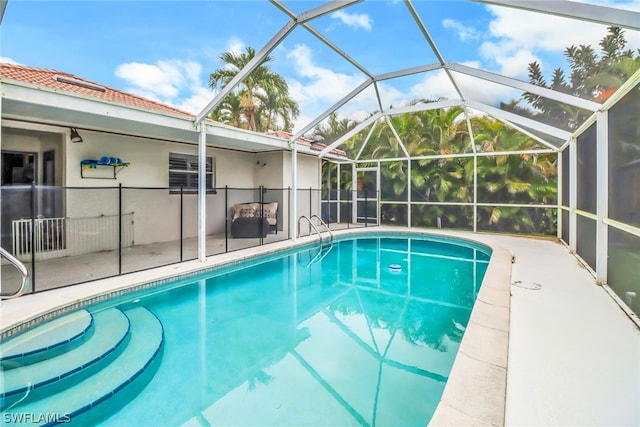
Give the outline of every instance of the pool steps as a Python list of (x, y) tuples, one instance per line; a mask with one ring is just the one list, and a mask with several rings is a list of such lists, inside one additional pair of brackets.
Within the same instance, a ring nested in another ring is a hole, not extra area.
[(20, 366), (38, 361), (66, 351), (82, 342), (82, 339), (86, 337), (92, 326), (93, 318), (87, 310), (80, 310), (55, 319), (4, 342), (0, 347), (0, 365), (4, 369), (9, 369), (14, 366)]
[[(163, 327), (158, 318), (142, 306), (122, 310), (113, 307), (92, 315), (92, 327), (84, 332), (88, 336), (84, 342), (65, 353), (11, 369), (3, 369), (0, 373), (3, 378), (0, 384), (0, 399), (3, 403), (2, 419), (11, 419), (13, 424), (19, 424), (21, 414), (44, 414), (55, 419), (41, 419), (39, 424), (67, 419), (75, 420), (80, 416), (88, 418), (87, 411), (117, 395), (121, 396), (125, 390), (135, 389), (150, 378), (143, 374), (159, 360), (164, 339)], [(32, 420), (24, 418), (23, 423), (33, 425)]]

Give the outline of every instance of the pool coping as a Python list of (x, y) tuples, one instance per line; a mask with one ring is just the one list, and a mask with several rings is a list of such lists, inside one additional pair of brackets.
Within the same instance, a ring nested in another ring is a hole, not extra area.
[[(474, 307), (439, 404), (429, 424), (433, 426), (485, 425), (504, 426), (505, 416), (510, 308), (511, 265), (512, 255), (508, 250), (484, 239), (482, 234), (461, 231), (422, 229), (399, 227), (371, 227), (334, 231), (335, 236), (357, 235), (373, 233), (411, 234), (444, 237), (448, 236), (488, 246), (493, 251)], [(295, 242), (288, 240), (209, 257), (203, 262), (192, 261), (48, 291), (2, 302), (0, 306), (0, 339), (4, 339), (54, 317), (104, 300), (140, 290), (158, 286), (177, 278), (185, 278), (225, 266), (231, 266), (260, 256), (276, 254), (315, 241), (318, 237), (303, 237)]]

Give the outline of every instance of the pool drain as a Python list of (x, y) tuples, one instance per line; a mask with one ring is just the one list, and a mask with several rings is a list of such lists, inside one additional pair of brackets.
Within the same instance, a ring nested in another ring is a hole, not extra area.
[(401, 272), (402, 268), (401, 265), (397, 264), (390, 264), (389, 266), (389, 270), (392, 272)]

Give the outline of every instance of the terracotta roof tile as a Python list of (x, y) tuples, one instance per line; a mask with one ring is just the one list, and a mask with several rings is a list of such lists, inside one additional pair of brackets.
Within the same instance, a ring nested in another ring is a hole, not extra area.
[[(312, 150), (318, 151), (322, 151), (327, 145), (321, 142), (314, 141), (303, 136), (299, 138), (298, 137), (298, 141), (309, 145)], [(276, 136), (285, 139), (290, 140), (293, 134), (280, 130), (275, 131), (270, 131), (266, 133), (269, 135)], [(332, 149), (331, 153), (342, 156), (346, 156), (346, 154), (343, 150), (337, 149)]]
[[(51, 69), (38, 68), (6, 63), (0, 63), (0, 79), (8, 79), (20, 81), (32, 84), (84, 95), (108, 101), (144, 109), (172, 114), (187, 118), (194, 119), (195, 115), (180, 110), (170, 106), (134, 95), (67, 73)], [(302, 136), (299, 141), (310, 145), (310, 148), (319, 152), (327, 146), (322, 143), (315, 142)], [(266, 134), (289, 140), (293, 135), (284, 131), (273, 131)], [(345, 152), (334, 148), (331, 153), (344, 156)]]
[(104, 100), (136, 107), (149, 110), (167, 113), (194, 119), (194, 115), (164, 104), (137, 96), (67, 73), (51, 69), (47, 69), (4, 63), (0, 63), (0, 78), (16, 80), (36, 85), (80, 94)]

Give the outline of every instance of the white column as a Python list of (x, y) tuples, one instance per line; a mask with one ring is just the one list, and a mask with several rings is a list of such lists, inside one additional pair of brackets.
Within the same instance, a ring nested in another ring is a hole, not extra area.
[(412, 209), (411, 200), (412, 202), (411, 195), (411, 159), (410, 157), (407, 161), (408, 166), (407, 173), (407, 209), (408, 207), (407, 214), (407, 227), (411, 227), (412, 221), (412, 215), (411, 213)]
[(596, 281), (600, 284), (605, 284), (607, 280), (608, 237), (608, 227), (604, 221), (608, 216), (608, 111), (601, 111), (597, 113), (597, 134), (596, 138), (597, 150), (596, 176), (597, 218), (596, 251)]
[(292, 190), (291, 199), (291, 214), (289, 223), (290, 223), (289, 229), (293, 231), (292, 236), (293, 241), (296, 241), (298, 232), (297, 227), (297, 204), (298, 200), (297, 195), (297, 145), (294, 140), (293, 145), (291, 164), (292, 169), (291, 174), (292, 179), (291, 186)]
[(557, 155), (557, 200), (557, 238), (560, 239), (562, 238), (563, 226), (563, 216), (569, 214), (561, 209), (562, 204), (563, 192), (563, 159), (565, 155), (566, 150), (564, 151), (559, 151)]
[(477, 212), (478, 208), (477, 203), (478, 195), (477, 169), (478, 171), (477, 159), (478, 157), (474, 150), (473, 161), (473, 190), (474, 188), (473, 195), (473, 233), (477, 232), (477, 227), (478, 217)]
[(198, 260), (203, 263), (206, 259), (206, 176), (206, 128), (204, 122), (201, 122), (199, 126), (200, 129), (198, 145)]
[(336, 187), (337, 192), (336, 196), (337, 204), (337, 213), (336, 211), (337, 217), (337, 223), (341, 223), (341, 185), (341, 163), (337, 163), (337, 189)]
[(570, 194), (569, 203), (570, 211), (569, 216), (570, 220), (569, 229), (569, 245), (571, 253), (575, 254), (577, 251), (577, 215), (575, 211), (577, 207), (577, 149), (576, 138), (572, 137), (570, 142), (569, 149), (569, 196)]
[(358, 196), (357, 191), (357, 172), (356, 165), (355, 161), (352, 165), (352, 188), (351, 192), (352, 202), (352, 218), (351, 223), (357, 223), (357, 200)]

